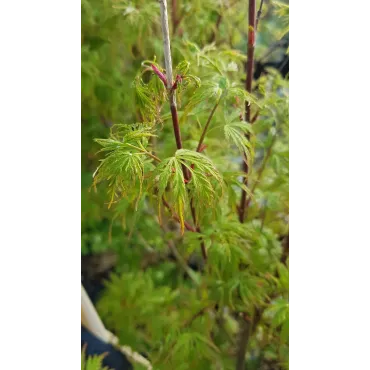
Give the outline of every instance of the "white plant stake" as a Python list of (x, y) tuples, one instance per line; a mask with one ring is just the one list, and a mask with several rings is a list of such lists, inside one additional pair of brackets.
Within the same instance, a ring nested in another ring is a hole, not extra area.
[(106, 343), (112, 344), (116, 348), (121, 351), (124, 355), (132, 361), (136, 363), (140, 364), (144, 366), (149, 370), (153, 370), (151, 363), (146, 359), (139, 354), (135, 352), (128, 346), (120, 346), (118, 342), (118, 338), (105, 328), (95, 308), (87, 294), (83, 286), (81, 286), (81, 319), (82, 325), (99, 339)]
[(170, 47), (169, 27), (168, 23), (167, 4), (167, 0), (159, 0), (160, 5), (161, 17), (161, 24), (163, 36), (164, 55), (167, 81), (167, 88), (171, 90), (173, 81), (172, 80), (173, 76), (172, 75), (172, 63)]

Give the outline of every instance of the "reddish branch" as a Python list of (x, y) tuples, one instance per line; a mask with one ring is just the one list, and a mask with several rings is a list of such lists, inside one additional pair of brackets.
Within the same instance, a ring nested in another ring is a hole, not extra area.
[[(246, 89), (250, 94), (252, 91), (253, 72), (254, 62), (254, 55), (256, 28), (256, 0), (249, 0), (249, 13), (248, 17), (249, 21), (248, 34), (247, 67), (246, 80)], [(245, 213), (247, 206), (247, 194), (243, 189), (242, 191), (241, 201), (239, 209), (239, 221), (243, 224), (245, 217)], [(250, 104), (246, 100), (245, 105), (245, 121), (251, 123), (251, 108)], [(244, 160), (243, 167), (244, 172), (248, 175), (249, 171), (249, 167), (246, 160), (245, 162)], [(244, 181), (245, 185), (247, 185), (247, 175)]]
[[(167, 78), (166, 79), (167, 85), (167, 89), (169, 96), (169, 100), (172, 119), (174, 134), (176, 142), (177, 150), (182, 149), (182, 142), (177, 109), (176, 100), (175, 90), (173, 87), (172, 60), (171, 56), (170, 43), (168, 20), (167, 7), (167, 0), (159, 0), (161, 13), (161, 22), (163, 37), (164, 54)], [(195, 211), (192, 200), (190, 206), (194, 224), (198, 232), (200, 232), (200, 229), (198, 225)], [(187, 168), (183, 164), (182, 169), (185, 181), (187, 183), (190, 179), (190, 174)], [(205, 246), (203, 241), (201, 241), (202, 254), (205, 261), (207, 257)], [(175, 8), (176, 13), (176, 2), (172, 3)]]
[[(246, 89), (250, 94), (252, 91), (253, 72), (254, 62), (254, 52), (256, 33), (256, 0), (249, 0), (248, 27), (247, 71), (246, 80)], [(240, 340), (238, 348), (236, 366), (236, 370), (245, 370), (245, 356), (247, 351), (250, 338), (259, 320), (255, 316), (252, 321), (253, 322), (244, 321), (241, 326), (240, 336)], [(247, 206), (247, 194), (243, 189), (239, 211), (239, 221), (243, 224), (245, 217), (245, 213)], [(245, 104), (245, 121), (251, 123), (251, 106), (247, 101)], [(243, 163), (243, 169), (247, 176), (248, 175), (249, 169), (246, 159)], [(244, 182), (247, 186), (247, 177), (246, 175)], [(261, 4), (260, 11), (261, 11), (263, 1), (261, 0)]]

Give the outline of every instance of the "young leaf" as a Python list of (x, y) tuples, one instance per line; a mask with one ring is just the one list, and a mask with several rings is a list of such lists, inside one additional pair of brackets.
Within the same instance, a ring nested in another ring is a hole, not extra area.
[(225, 138), (232, 143), (236, 145), (239, 151), (244, 154), (247, 160), (247, 163), (250, 163), (251, 159), (251, 151), (253, 150), (250, 141), (247, 139), (246, 134), (251, 132), (251, 125), (247, 123), (242, 121), (243, 122), (230, 122), (224, 126), (224, 130)]

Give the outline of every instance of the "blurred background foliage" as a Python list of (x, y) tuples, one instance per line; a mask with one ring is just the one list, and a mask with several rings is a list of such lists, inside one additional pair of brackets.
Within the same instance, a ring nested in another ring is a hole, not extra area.
[[(164, 67), (159, 2), (154, 0), (82, 0), (81, 67), (82, 106), (81, 111), (82, 149), (81, 161), (82, 211), (81, 225), (83, 257), (94, 257), (109, 252), (114, 258), (100, 257), (91, 270), (90, 259), (83, 259), (82, 269), (86, 279), (114, 266), (114, 272), (103, 295), (98, 304), (99, 311), (108, 327), (117, 334), (122, 342), (149, 356), (156, 369), (234, 369), (239, 337), (241, 311), (256, 315), (255, 307), (264, 307), (263, 317), (249, 345), (248, 369), (279, 369), (288, 367), (288, 270), (284, 247), (288, 236), (288, 80), (280, 74), (287, 65), (287, 6), (269, 0), (265, 0), (259, 22), (255, 49), (256, 69), (260, 74), (255, 85), (255, 94), (263, 103), (253, 130), (256, 135), (253, 183), (257, 184), (248, 214), (248, 222), (243, 226), (228, 216), (229, 222), (217, 221), (204, 228), (205, 242), (212, 246), (208, 264), (217, 267), (217, 276), (210, 274), (197, 289), (168, 254), (168, 240), (174, 240), (194, 271), (201, 269), (193, 251), (200, 245), (197, 236), (190, 232), (180, 237), (175, 226), (165, 232), (158, 225), (158, 221), (142, 199), (136, 210), (130, 199), (124, 199), (108, 210), (107, 184), (102, 183), (97, 190), (92, 187), (93, 174), (101, 158), (95, 138), (108, 138), (113, 124), (142, 122), (142, 115), (133, 83), (141, 70), (143, 61), (154, 60)], [(173, 66), (186, 59), (191, 62), (191, 73), (205, 80), (212, 78), (209, 60), (215, 60), (231, 82), (244, 86), (248, 25), (248, 1), (169, 0), (169, 15)], [(194, 148), (201, 133), (199, 122), (205, 122), (211, 106), (202, 105), (188, 114), (181, 110), (187, 100), (185, 95), (185, 102), (178, 102), (184, 146)], [(223, 173), (240, 170), (241, 157), (226, 147), (217, 128), (206, 140), (213, 161)], [(176, 149), (168, 113), (161, 116), (162, 123), (160, 144), (162, 152), (170, 156)], [(225, 125), (232, 102), (221, 106), (214, 118), (213, 126)], [(243, 270), (238, 267), (244, 250), (240, 240), (251, 244), (247, 257), (251, 268)], [(240, 196), (236, 189), (229, 197), (230, 203)], [(264, 176), (258, 177), (262, 166)]]

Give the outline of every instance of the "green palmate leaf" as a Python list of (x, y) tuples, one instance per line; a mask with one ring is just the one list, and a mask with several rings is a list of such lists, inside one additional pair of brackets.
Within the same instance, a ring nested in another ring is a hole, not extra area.
[(285, 322), (289, 320), (289, 305), (288, 301), (282, 298), (278, 298), (266, 311), (265, 314), (271, 321), (271, 323), (273, 327), (277, 327), (281, 325)]
[(230, 122), (224, 126), (224, 133), (227, 140), (236, 145), (240, 152), (244, 154), (246, 159), (249, 164), (251, 160), (251, 154), (253, 154), (253, 149), (249, 140), (247, 139), (246, 134), (252, 132), (251, 125), (245, 122)]
[(137, 123), (132, 125), (122, 124), (117, 124), (113, 126), (111, 133), (111, 137), (117, 140), (121, 140), (124, 143), (129, 143), (134, 144), (143, 143), (145, 146), (147, 143), (147, 139), (155, 136), (154, 132), (154, 128), (149, 124), (145, 124)]
[(144, 121), (154, 122), (155, 120), (159, 120), (160, 107), (166, 97), (164, 86), (162, 82), (157, 78), (152, 78), (148, 85), (144, 83), (141, 77), (137, 77), (134, 82), (133, 86), (135, 90), (135, 94), (137, 106), (142, 116)]
[(200, 51), (200, 49), (196, 43), (195, 45), (195, 43), (188, 40), (185, 40), (183, 44), (189, 48), (191, 52), (195, 53), (199, 53)]
[(275, 11), (278, 16), (282, 19), (284, 26), (283, 30), (281, 31), (280, 32), (279, 38), (282, 39), (285, 35), (289, 33), (289, 5), (278, 1), (273, 1), (273, 5), (274, 5), (276, 9)]
[[(222, 183), (222, 176), (221, 176), (211, 160), (203, 154), (194, 151), (183, 149), (181, 149), (176, 151), (175, 157), (184, 165), (189, 167), (189, 164), (192, 164), (199, 169), (198, 170), (208, 174), (215, 179), (221, 183)], [(189, 170), (193, 170), (190, 167)]]
[(211, 207), (212, 209), (216, 208), (216, 202), (219, 202), (221, 195), (222, 197), (224, 183), (223, 179), (211, 160), (204, 155), (200, 153), (193, 151), (182, 149), (177, 151), (175, 155), (179, 162), (189, 170), (191, 177), (188, 188), (192, 199), (193, 199), (196, 210), (199, 216), (204, 211), (204, 207)]
[(203, 65), (211, 68), (216, 72), (221, 75), (223, 75), (222, 69), (219, 65), (219, 64), (216, 60), (205, 55), (200, 55), (199, 58), (204, 63), (202, 63)]
[(286, 290), (290, 289), (289, 288), (289, 273), (288, 269), (284, 264), (280, 263), (278, 265), (279, 280), (282, 288)]
[(176, 157), (170, 157), (161, 162), (156, 168), (155, 173), (157, 175), (158, 189), (159, 202), (162, 202), (162, 198), (168, 186), (171, 186), (175, 203), (175, 209), (180, 219), (181, 231), (184, 232), (184, 208), (187, 201), (187, 193), (182, 169), (181, 164)]
[(188, 74), (190, 67), (190, 62), (184, 60), (176, 67), (174, 75), (175, 82), (174, 83), (174, 87), (176, 91), (176, 96), (180, 107), (181, 106), (182, 94), (186, 90), (191, 87), (197, 89), (201, 86), (201, 82), (200, 78), (191, 74)]
[(223, 55), (231, 57), (233, 60), (240, 61), (246, 61), (247, 59), (246, 55), (237, 50), (226, 50), (221, 52), (220, 51), (220, 55)]
[(230, 86), (227, 91), (227, 95), (228, 97), (233, 99), (237, 98), (243, 105), (245, 101), (249, 103), (250, 104), (252, 103), (259, 107), (261, 107), (257, 100), (252, 94), (241, 88), (233, 86)]
[(198, 67), (199, 66), (203, 66), (209, 68), (210, 68), (217, 73), (221, 75), (223, 74), (221, 68), (218, 63), (216, 59), (211, 57), (209, 53), (216, 50), (216, 48), (214, 44), (205, 45), (202, 50), (200, 47), (194, 43), (189, 41), (185, 41), (184, 43), (189, 49), (195, 57), (197, 62)]
[[(155, 171), (157, 177), (158, 187), (158, 193), (160, 202), (168, 186), (170, 186), (173, 199), (175, 203), (175, 209), (180, 219), (182, 233), (184, 230), (184, 217), (185, 209), (191, 198), (193, 200), (199, 214), (203, 205), (211, 205), (215, 203), (222, 194), (223, 182), (222, 177), (209, 158), (200, 153), (183, 149), (177, 150), (174, 157), (167, 158), (158, 165)], [(187, 169), (191, 175), (191, 177), (188, 185), (186, 185), (183, 172), (183, 168)]]
[[(171, 361), (175, 360), (175, 362), (184, 363), (184, 362), (189, 363), (193, 360), (193, 353), (202, 353), (206, 357), (211, 359), (218, 355), (220, 352), (219, 348), (209, 339), (205, 336), (197, 332), (185, 332), (178, 336), (168, 357), (171, 357)], [(184, 368), (185, 369), (189, 368), (186, 365)], [(176, 363), (176, 369), (178, 366)]]
[(206, 82), (200, 87), (192, 97), (186, 109), (192, 108), (197, 105), (204, 101), (211, 101), (215, 102), (215, 101), (219, 100), (223, 92), (223, 90), (219, 83), (220, 82)]
[(209, 81), (202, 84), (191, 97), (188, 103), (185, 107), (183, 113), (181, 117), (181, 121), (184, 122), (188, 116), (196, 110), (201, 109), (209, 105), (209, 104), (213, 105), (218, 102), (219, 102), (224, 92), (223, 87), (221, 87), (219, 81)]
[(128, 149), (127, 146), (122, 143), (109, 139), (105, 140), (97, 140), (101, 145), (105, 145), (102, 150), (108, 152), (105, 159), (103, 159), (94, 174), (94, 185), (107, 179), (109, 186), (110, 199), (109, 206), (110, 207), (114, 201), (115, 196), (119, 195), (123, 196), (136, 190), (138, 184), (137, 202), (141, 196), (144, 177), (144, 164), (145, 158), (141, 152), (136, 152)]
[(109, 208), (112, 204), (115, 196), (119, 193), (123, 196), (139, 183), (140, 189), (139, 188), (138, 200), (141, 194), (144, 177), (144, 159), (142, 153), (133, 153), (127, 150), (118, 149), (108, 154), (106, 158), (102, 160), (100, 165), (94, 174), (94, 185), (104, 180), (108, 180), (110, 189), (111, 197)]
[(115, 125), (109, 139), (94, 139), (102, 148), (100, 151), (106, 153), (105, 158), (100, 161), (100, 164), (93, 175), (95, 185), (107, 179), (109, 186), (110, 199), (109, 206), (110, 208), (116, 196), (124, 196), (129, 193), (136, 193), (136, 205), (139, 200), (142, 193), (144, 178), (144, 168), (150, 153), (146, 151), (145, 147), (148, 143), (148, 138), (155, 136), (152, 131), (152, 127), (141, 124), (136, 124), (132, 125)]

